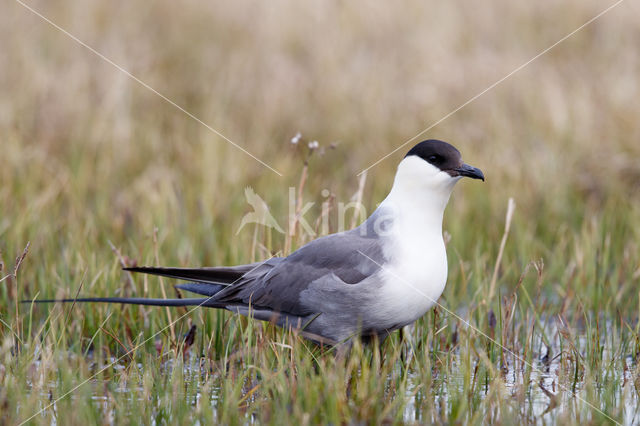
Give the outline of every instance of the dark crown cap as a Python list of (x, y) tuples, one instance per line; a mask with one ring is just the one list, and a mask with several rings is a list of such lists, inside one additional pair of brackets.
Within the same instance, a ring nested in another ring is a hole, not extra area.
[(448, 143), (443, 141), (432, 139), (428, 139), (417, 144), (406, 154), (405, 158), (414, 155), (422, 159), (444, 171), (456, 169), (462, 165), (461, 154), (455, 147)]

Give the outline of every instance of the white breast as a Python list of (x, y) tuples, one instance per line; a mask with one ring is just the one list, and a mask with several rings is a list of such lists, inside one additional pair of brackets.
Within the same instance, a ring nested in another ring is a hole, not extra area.
[(411, 238), (396, 239), (395, 243), (392, 248), (391, 261), (384, 269), (381, 293), (382, 308), (377, 312), (378, 319), (387, 323), (391, 327), (409, 324), (421, 317), (434, 305), (444, 290), (447, 278), (447, 260), (445, 248), (442, 236), (431, 236), (425, 240), (415, 233)]

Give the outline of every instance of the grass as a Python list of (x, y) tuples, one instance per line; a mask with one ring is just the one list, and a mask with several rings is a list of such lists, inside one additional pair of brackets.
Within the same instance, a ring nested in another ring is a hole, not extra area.
[[(33, 4), (39, 11), (284, 174), (279, 177), (13, 2), (7, 4), (0, 18), (0, 281), (0, 424), (175, 423), (543, 423), (586, 424), (638, 422), (640, 234), (640, 104), (637, 5), (627, 1), (425, 134), (459, 146), (466, 161), (485, 170), (487, 183), (460, 182), (445, 214), (450, 275), (441, 305), (418, 321), (404, 342), (396, 332), (379, 346), (356, 346), (344, 360), (286, 331), (219, 311), (89, 305), (18, 305), (16, 300), (84, 295), (175, 296), (171, 280), (131, 276), (120, 271), (122, 264), (209, 265), (244, 263), (294, 249), (307, 239), (249, 226), (236, 235), (242, 216), (249, 211), (243, 189), (250, 185), (269, 205), (280, 225), (287, 224), (289, 186), (316, 203), (306, 215), (310, 223), (323, 216), (321, 204), (329, 199), (329, 232), (337, 228), (336, 203), (360, 195), (369, 213), (389, 190), (395, 167), (406, 148), (369, 170), (361, 192), (357, 173), (607, 7), (595, 1), (517, 4), (501, 1), (479, 10), (469, 2), (413, 2), (398, 10), (383, 5), (330, 3), (314, 9), (296, 3), (244, 4), (177, 4), (162, 0), (146, 7), (132, 2)], [(321, 143), (303, 172), (306, 153), (288, 142), (297, 133)], [(509, 197), (517, 203), (501, 260), (497, 262)], [(184, 341), (193, 324), (196, 328), (193, 343)]]

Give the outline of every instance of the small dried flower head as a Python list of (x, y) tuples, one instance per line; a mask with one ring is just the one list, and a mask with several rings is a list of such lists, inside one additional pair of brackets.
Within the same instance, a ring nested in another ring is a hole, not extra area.
[(319, 148), (319, 142), (315, 140), (308, 143), (308, 145), (309, 149), (313, 151)]
[(291, 140), (291, 144), (296, 145), (300, 140), (302, 135), (299, 131)]

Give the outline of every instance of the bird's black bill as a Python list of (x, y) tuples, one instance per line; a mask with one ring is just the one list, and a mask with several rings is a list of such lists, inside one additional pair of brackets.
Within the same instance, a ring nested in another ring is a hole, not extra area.
[(483, 181), (485, 180), (483, 172), (479, 169), (471, 166), (467, 164), (463, 164), (463, 165), (455, 170), (458, 174), (460, 176), (468, 177), (474, 179), (480, 179)]

